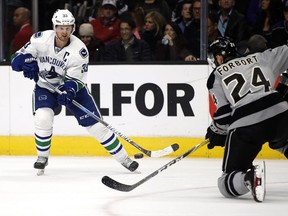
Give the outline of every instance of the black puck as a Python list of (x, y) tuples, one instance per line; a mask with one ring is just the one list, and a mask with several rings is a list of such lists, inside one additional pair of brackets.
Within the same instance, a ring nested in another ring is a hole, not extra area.
[(144, 157), (145, 156), (141, 153), (137, 153), (139, 154), (135, 154), (134, 157), (136, 159), (140, 159)]

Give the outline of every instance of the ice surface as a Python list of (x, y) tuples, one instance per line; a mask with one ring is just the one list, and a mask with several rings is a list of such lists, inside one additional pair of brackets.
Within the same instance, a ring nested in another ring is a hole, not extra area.
[(51, 156), (44, 176), (37, 176), (33, 167), (36, 157), (25, 156), (0, 156), (0, 216), (195, 216), (227, 216), (248, 215), (270, 216), (274, 214), (278, 216), (287, 216), (288, 204), (288, 176), (286, 160), (266, 160), (267, 176), (267, 187), (266, 200), (262, 203), (256, 203), (250, 194), (245, 195), (241, 198), (229, 199), (222, 197), (217, 188), (217, 179), (221, 174), (221, 159), (184, 159), (165, 170), (130, 192), (122, 192), (111, 189), (101, 183), (101, 178), (105, 175), (126, 184), (134, 184), (174, 158), (146, 158), (139, 159), (141, 174), (130, 173), (112, 158), (108, 157), (67, 157)]

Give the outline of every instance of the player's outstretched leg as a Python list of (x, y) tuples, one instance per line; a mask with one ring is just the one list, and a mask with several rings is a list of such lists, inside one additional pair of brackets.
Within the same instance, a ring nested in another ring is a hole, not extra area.
[(44, 170), (45, 168), (48, 164), (48, 158), (50, 154), (51, 141), (52, 137), (52, 128), (54, 116), (53, 110), (49, 108), (41, 108), (37, 109), (34, 116), (35, 132), (35, 140), (37, 152), (38, 157), (36, 162), (34, 164), (34, 168), (38, 170), (38, 171), (37, 175), (41, 175), (44, 174)]
[(99, 141), (108, 152), (121, 164), (130, 171), (132, 172), (136, 171), (139, 165), (138, 162), (134, 161), (130, 159), (126, 151), (120, 141), (114, 133), (110, 130), (100, 123), (97, 123), (89, 127), (87, 127), (88, 132)]
[(266, 180), (265, 167), (265, 163), (264, 161), (259, 165), (257, 165), (255, 166), (246, 173), (245, 178), (245, 183), (246, 183), (249, 190), (250, 190), (255, 201), (259, 202), (263, 202), (265, 198), (266, 192)]

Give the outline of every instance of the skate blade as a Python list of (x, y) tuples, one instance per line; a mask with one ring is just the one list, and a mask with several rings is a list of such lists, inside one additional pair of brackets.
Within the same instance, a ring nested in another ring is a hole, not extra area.
[(137, 170), (136, 170), (133, 172), (131, 173), (137, 174), (141, 174), (141, 171)]
[(45, 174), (45, 169), (39, 169), (37, 172), (37, 176), (41, 176)]

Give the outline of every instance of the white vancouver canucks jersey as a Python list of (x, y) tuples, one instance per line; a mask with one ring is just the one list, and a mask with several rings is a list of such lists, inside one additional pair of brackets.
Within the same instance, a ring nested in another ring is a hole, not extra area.
[[(37, 59), (40, 75), (44, 74), (47, 80), (51, 83), (55, 85), (59, 85), (63, 83), (64, 78), (69, 79), (71, 78), (76, 80), (81, 83), (86, 83), (87, 74), (88, 68), (88, 64), (89, 54), (87, 49), (83, 42), (80, 39), (73, 35), (70, 36), (70, 43), (65, 47), (59, 50), (59, 49), (55, 47), (55, 31), (51, 30), (46, 30), (48, 31), (38, 32), (33, 35), (28, 43), (20, 49), (17, 53), (25, 54), (29, 53)], [(37, 83), (39, 86), (45, 88), (45, 86), (41, 84), (42, 82), (40, 78)]]
[(252, 54), (231, 60), (217, 67), (211, 74), (208, 79), (207, 86), (217, 108), (213, 119), (215, 124), (220, 128), (225, 130), (255, 124), (272, 117), (285, 111), (288, 109), (288, 103), (282, 99), (279, 93), (274, 90), (274, 84), (278, 76), (288, 68), (288, 47), (285, 45), (273, 49), (269, 49), (263, 52)]

